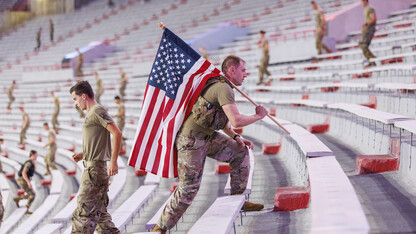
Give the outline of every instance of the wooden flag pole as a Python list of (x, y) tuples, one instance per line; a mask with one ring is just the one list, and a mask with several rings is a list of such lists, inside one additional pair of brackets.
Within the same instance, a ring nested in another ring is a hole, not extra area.
[[(243, 96), (254, 105), (255, 105), (256, 107), (260, 105), (258, 104), (254, 101), (246, 94), (241, 90), (234, 84), (230, 81), (230, 82), (234, 89), (235, 89)], [(290, 135), (290, 132), (285, 129), (275, 118), (268, 113), (267, 112), (267, 117), (268, 117), (284, 131), (288, 134)], [(159, 22), (158, 25), (162, 30), (166, 29), (166, 26), (162, 23), (164, 22)]]

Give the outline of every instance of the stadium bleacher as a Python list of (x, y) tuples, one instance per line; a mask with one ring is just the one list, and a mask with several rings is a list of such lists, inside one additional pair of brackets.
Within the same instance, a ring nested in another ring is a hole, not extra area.
[[(118, 111), (113, 97), (119, 95), (120, 79), (119, 67), (123, 68), (128, 78), (125, 101), (126, 113), (126, 125), (123, 134), (126, 139), (128, 156), (133, 146), (147, 82), (162, 32), (157, 25), (160, 20), (185, 41), (189, 42), (225, 21), (249, 29), (247, 35), (237, 37), (208, 52), (209, 59), (217, 68), (227, 55), (234, 54), (244, 59), (249, 74), (241, 88), (258, 103), (264, 105), (291, 134), (286, 133), (270, 120), (266, 118), (242, 129), (242, 135), (256, 144), (251, 156), (250, 185), (243, 196), (229, 197), (229, 175), (214, 174), (215, 160), (207, 159), (200, 191), (183, 217), (171, 231), (175, 233), (390, 233), (416, 233), (416, 171), (415, 167), (416, 91), (416, 2), (377, 21), (377, 31), (370, 47), (377, 58), (371, 59), (378, 66), (367, 68), (358, 43), (360, 29), (348, 32), (345, 39), (336, 43), (336, 52), (316, 55), (314, 32), (314, 14), (309, 1), (295, 0), (267, 0), (261, 1), (239, 0), (210, 1), (194, 0), (113, 0), (116, 6), (108, 7), (107, 1), (95, 0), (72, 13), (33, 18), (0, 34), (0, 138), (4, 139), (2, 149), (9, 157), (0, 156), (4, 174), (0, 174), (0, 188), (6, 210), (0, 233), (70, 233), (72, 213), (76, 206), (77, 193), (84, 166), (72, 161), (72, 154), (82, 150), (82, 130), (83, 120), (75, 109), (69, 88), (79, 80), (88, 80), (95, 90), (96, 84), (92, 72), (97, 71), (105, 87), (100, 101), (112, 116)], [(146, 177), (136, 176), (132, 167), (128, 166), (128, 157), (119, 156), (119, 173), (111, 179), (109, 190), (109, 210), (117, 226), (125, 233), (145, 232), (152, 228), (171, 194), (170, 186), (176, 179), (166, 179), (148, 173)], [(25, 209), (16, 207), (12, 199), (19, 192), (14, 177), (31, 149), (37, 150), (40, 156), (35, 179), (37, 197), (34, 203), (32, 215), (24, 215)], [(61, 102), (57, 139), (58, 149), (56, 157), (58, 169), (53, 171), (51, 176), (41, 176), (45, 171), (43, 159), (47, 134), (42, 127), (44, 122), (50, 122), (54, 108), (50, 90), (54, 92)], [(84, 77), (74, 77), (75, 63), (66, 68), (61, 62), (65, 55), (93, 41), (100, 41), (115, 47), (115, 50), (84, 64)], [(259, 30), (266, 30), (270, 48), (269, 82), (260, 86), (256, 85), (261, 51), (257, 46)], [(347, 8), (356, 0), (316, 0), (327, 15)], [(21, 118), (19, 107), (23, 105), (31, 120), (24, 151), (18, 148)], [(239, 212), (244, 201), (248, 199), (253, 202), (265, 204), (263, 211), (246, 214)], [(236, 93), (237, 105), (241, 113), (253, 113), (254, 106)], [(13, 94), (16, 99), (9, 111), (7, 91), (14, 80), (18, 83)], [(43, 27), (41, 51), (34, 51), (36, 30)], [(49, 41), (49, 18), (55, 23), (55, 41)], [(260, 150), (273, 145), (279, 145), (278, 154), (268, 154)], [(0, 11), (7, 11), (15, 1), (1, 1)], [(47, 180), (51, 185), (40, 185)]]

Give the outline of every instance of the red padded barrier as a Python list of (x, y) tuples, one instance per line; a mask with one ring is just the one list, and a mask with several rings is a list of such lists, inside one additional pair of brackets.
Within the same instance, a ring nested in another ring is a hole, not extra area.
[(274, 202), (274, 210), (272, 211), (291, 211), (299, 209), (304, 209), (308, 207), (309, 206), (310, 192), (307, 188), (303, 187), (280, 187), (276, 189), (276, 190)]
[(369, 174), (385, 172), (390, 171), (397, 171), (399, 168), (399, 161), (397, 157), (393, 157), (393, 156), (389, 154), (384, 154), (386, 155), (357, 155), (356, 158), (356, 162), (355, 169), (358, 174)]

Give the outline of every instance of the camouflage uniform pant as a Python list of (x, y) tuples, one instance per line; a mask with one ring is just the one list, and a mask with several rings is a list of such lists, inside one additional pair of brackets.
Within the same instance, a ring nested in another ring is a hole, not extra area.
[(0, 191), (0, 228), (3, 220), (4, 212), (4, 208), (2, 200), (2, 195)]
[(52, 117), (52, 121), (51, 121), (53, 126), (53, 130), (54, 129), (56, 130), (58, 125), (60, 125), (58, 121), (58, 119), (59, 111), (56, 112), (55, 111)]
[[(116, 124), (121, 132), (123, 131), (125, 124), (125, 118), (118, 117), (117, 120)], [(125, 142), (126, 138), (124, 137), (122, 137), (122, 145), (120, 146), (124, 146), (125, 144)]]
[(318, 54), (322, 54), (322, 49), (325, 49), (327, 53), (333, 52), (322, 42), (323, 38), (325, 35), (321, 33), (316, 33), (315, 37), (316, 41), (316, 47)]
[(125, 95), (126, 84), (122, 84), (119, 89), (120, 96), (121, 96), (123, 100), (124, 98), (126, 94)]
[(80, 118), (85, 118), (85, 115), (83, 111), (77, 106), (75, 106), (75, 108), (78, 112), (80, 114)]
[(95, 98), (96, 102), (100, 104), (100, 100), (101, 94), (98, 92), (95, 93)]
[(83, 75), (82, 67), (83, 63), (79, 63), (77, 64), (76, 73), (77, 78), (78, 77), (82, 77)]
[(23, 144), (24, 140), (28, 138), (26, 138), (26, 133), (28, 129), (30, 126), (28, 123), (24, 128), (23, 127), (20, 133), (20, 140), (19, 144)]
[(265, 74), (268, 76), (270, 76), (271, 75), (269, 71), (267, 70), (269, 62), (269, 54), (263, 52), (263, 55), (260, 61), (259, 70), (259, 82), (263, 82), (264, 73)]
[(10, 108), (15, 99), (15, 97), (11, 95), (8, 95), (9, 101), (7, 108)]
[(205, 161), (207, 156), (216, 160), (229, 163), (231, 167), (230, 173), (231, 181), (231, 194), (239, 194), (243, 193), (246, 187), (250, 168), (249, 161), (249, 156), (247, 148), (240, 145), (233, 139), (220, 133), (215, 132), (209, 139), (200, 138), (195, 136), (178, 134), (175, 143), (178, 150), (178, 163), (179, 185), (173, 193), (171, 200), (167, 204), (158, 222), (159, 227), (168, 230), (175, 226), (177, 222), (192, 202), (199, 189), (202, 177)]
[(373, 26), (369, 26), (363, 29), (361, 36), (359, 40), (359, 45), (363, 52), (363, 54), (367, 59), (374, 58), (376, 58), (375, 57), (369, 49), (369, 46), (375, 33), (375, 25)]
[(54, 144), (50, 146), (48, 151), (45, 156), (44, 159), (46, 165), (47, 171), (50, 171), (50, 168), (53, 168), (51, 169), (56, 170), (57, 168), (55, 164), (55, 156), (57, 149), (57, 148), (56, 144)]
[(73, 213), (72, 220), (72, 233), (93, 234), (96, 228), (98, 233), (107, 233), (109, 234), (120, 233), (112, 221), (111, 215), (107, 211), (107, 207), (109, 199), (107, 194), (108, 188), (109, 177), (107, 174), (107, 170), (105, 162), (100, 162), (102, 163), (86, 167), (83, 173), (80, 184), (79, 193), (77, 200), (77, 207)]
[(16, 180), (17, 184), (25, 191), (25, 194), (21, 196), (19, 196), (19, 199), (27, 199), (28, 201), (26, 205), (27, 209), (28, 207), (28, 210), (34, 200), (36, 195), (34, 190), (33, 187), (30, 189), (27, 183), (24, 178), (19, 176)]

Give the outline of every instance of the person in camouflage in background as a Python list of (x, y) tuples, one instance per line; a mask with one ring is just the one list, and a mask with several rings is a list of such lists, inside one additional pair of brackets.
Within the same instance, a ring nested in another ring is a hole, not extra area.
[[(75, 162), (82, 160), (84, 165), (85, 169), (81, 178), (77, 201), (77, 207), (73, 213), (72, 218), (72, 233), (83, 233), (93, 234), (96, 229), (98, 233), (106, 233), (111, 234), (120, 233), (112, 221), (111, 215), (107, 212), (107, 208), (109, 200), (107, 192), (108, 192), (109, 177), (118, 174), (118, 169), (117, 160), (121, 145), (122, 134), (112, 119), (104, 108), (95, 102), (93, 89), (87, 81), (81, 81), (71, 87), (70, 92), (76, 105), (82, 110), (87, 110), (82, 132), (83, 136), (83, 151), (80, 153), (75, 153), (72, 157)], [(111, 138), (110, 133), (113, 137), (113, 148), (111, 151)]]
[[(122, 133), (125, 125), (125, 108), (124, 104), (119, 96), (115, 96), (114, 101), (118, 106), (118, 109), (117, 114), (112, 116), (113, 118), (117, 118), (117, 125)], [(125, 147), (125, 142), (126, 138), (124, 137), (122, 137), (122, 149)], [(125, 150), (121, 150), (124, 152)]]
[(36, 41), (37, 45), (34, 50), (35, 51), (39, 51), (39, 50), (41, 46), (41, 38), (42, 28), (40, 27), (37, 32), (36, 35)]
[(35, 198), (36, 195), (32, 185), (30, 181), (34, 174), (36, 166), (37, 152), (33, 150), (31, 150), (29, 155), (30, 159), (25, 162), (21, 167), (18, 173), (18, 177), (16, 180), (17, 184), (25, 191), (25, 194), (20, 196), (16, 197), (13, 199), (16, 204), (17, 207), (21, 207), (19, 205), (19, 201), (23, 199), (27, 199), (28, 201), (26, 205), (27, 209), (26, 213), (24, 214), (33, 214), (29, 210), (30, 207)]
[(266, 32), (262, 30), (259, 32), (260, 38), (260, 44), (259, 46), (262, 50), (262, 57), (260, 61), (259, 68), (259, 82), (256, 84), (259, 85), (264, 84), (263, 79), (265, 73), (268, 77), (269, 76), (271, 75), (267, 68), (268, 68), (269, 60), (270, 56), (269, 55), (269, 45), (265, 35), (267, 33)]
[(53, 19), (49, 19), (49, 27), (50, 41), (53, 42), (54, 40), (54, 24), (52, 20)]
[(24, 111), (24, 107), (19, 107), (19, 108), (22, 113), (22, 117), (23, 121), (21, 127), (22, 129), (20, 133), (20, 139), (19, 144), (23, 146), (24, 145), (24, 141), (26, 138), (26, 133), (28, 129), (30, 126), (30, 120), (28, 114)]
[[(361, 3), (364, 8), (364, 12), (365, 24), (362, 25), (362, 31), (361, 36), (359, 40), (359, 45), (363, 52), (364, 57), (368, 60), (372, 58), (376, 58), (376, 56), (369, 50), (369, 46), (375, 33), (376, 29), (376, 25), (377, 19), (375, 10), (370, 6), (368, 0), (361, 0)], [(366, 66), (376, 66), (375, 62), (368, 62), (370, 63)]]
[(119, 67), (120, 76), (121, 76), (120, 80), (121, 84), (119, 90), (120, 95), (122, 100), (124, 100), (125, 94), (126, 96), (125, 91), (126, 87), (128, 80), (128, 79), (125, 72), (124, 72), (122, 67)]
[(54, 114), (53, 112), (51, 123), (52, 121), (53, 128), (55, 131), (56, 133), (58, 130), (57, 126), (59, 126), (58, 117), (58, 116), (60, 112), (60, 102), (58, 98), (55, 95), (53, 91), (51, 91), (51, 95), (53, 99), (54, 105)]
[(44, 159), (46, 166), (46, 171), (45, 176), (50, 174), (50, 168), (52, 168), (54, 170), (58, 169), (57, 168), (55, 164), (55, 156), (57, 149), (56, 140), (56, 136), (54, 131), (50, 129), (48, 123), (44, 123), (43, 126), (46, 131), (48, 131), (48, 142), (42, 147), (45, 148), (49, 146), (49, 150), (48, 151), (44, 157)]
[(315, 35), (316, 43), (316, 47), (318, 54), (318, 55), (322, 54), (322, 48), (326, 50), (327, 53), (332, 53), (332, 50), (331, 50), (324, 44), (322, 40), (326, 33), (327, 28), (324, 14), (322, 10), (319, 6), (315, 1), (311, 1), (311, 8), (315, 10), (316, 10), (315, 19), (316, 30)]
[(78, 53), (77, 61), (76, 74), (77, 77), (81, 77), (85, 76), (83, 75), (82, 66), (83, 68), (84, 55), (80, 52), (79, 48), (76, 48), (76, 50)]
[(15, 99), (15, 97), (13, 95), (14, 89), (16, 85), (16, 81), (13, 81), (11, 86), (8, 91), (8, 95), (9, 101), (7, 108), (9, 110), (11, 110), (11, 106)]
[[(235, 56), (227, 56), (222, 65), (222, 71), (227, 77), (217, 77), (209, 79), (194, 105), (190, 114), (181, 127), (176, 137), (175, 145), (178, 150), (178, 166), (179, 184), (164, 209), (156, 225), (152, 231), (164, 233), (175, 226), (177, 222), (192, 202), (199, 189), (206, 157), (212, 158), (219, 161), (228, 162), (231, 167), (230, 173), (231, 181), (231, 195), (242, 194), (246, 187), (250, 168), (248, 147), (253, 148), (253, 143), (237, 134), (232, 130), (231, 125), (235, 127), (242, 127), (262, 119), (267, 114), (267, 110), (261, 105), (255, 108), (256, 114), (248, 116), (240, 114), (235, 103), (234, 93), (230, 81), (239, 87), (247, 75), (244, 61), (240, 58)], [(245, 202), (245, 211), (257, 211), (263, 209), (264, 205)], [(226, 135), (217, 131), (222, 130)]]
[(103, 83), (101, 79), (99, 77), (97, 72), (95, 70), (94, 75), (94, 76), (96, 80), (96, 87), (95, 98), (96, 102), (100, 104), (100, 98), (104, 91)]

